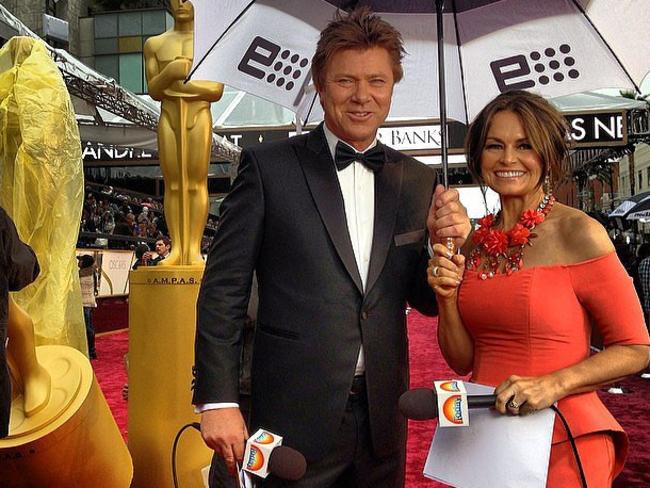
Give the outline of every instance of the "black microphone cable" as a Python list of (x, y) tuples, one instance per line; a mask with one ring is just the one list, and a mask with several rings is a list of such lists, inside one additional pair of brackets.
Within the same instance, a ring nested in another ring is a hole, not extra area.
[(563, 415), (560, 411), (555, 405), (551, 405), (550, 408), (555, 411), (558, 416), (562, 422), (569, 439), (572, 448), (579, 470), (582, 486), (583, 488), (587, 488), (587, 482), (583, 467), (581, 461), (574, 438), (570, 429), (568, 423)]
[(176, 454), (178, 443), (183, 432), (189, 428), (192, 427), (200, 432), (200, 423), (194, 422), (185, 425), (180, 429), (176, 435), (173, 443), (172, 452), (172, 472), (173, 478), (174, 488), (179, 488), (177, 476), (176, 459)]

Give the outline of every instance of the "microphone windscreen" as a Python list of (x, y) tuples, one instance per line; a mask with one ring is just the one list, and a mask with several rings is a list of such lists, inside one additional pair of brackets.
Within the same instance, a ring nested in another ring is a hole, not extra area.
[(272, 451), (269, 461), (268, 470), (277, 477), (284, 480), (296, 481), (302, 478), (306, 471), (306, 461), (304, 456), (299, 452), (289, 447), (280, 445)]
[(398, 407), (402, 414), (409, 419), (416, 420), (426, 420), (433, 419), (438, 417), (437, 399), (433, 390), (429, 388), (419, 388), (406, 391), (400, 397)]

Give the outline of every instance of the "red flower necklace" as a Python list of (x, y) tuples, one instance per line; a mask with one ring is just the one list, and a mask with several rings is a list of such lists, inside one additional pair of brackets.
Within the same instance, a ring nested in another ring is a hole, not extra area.
[(502, 230), (494, 228), (500, 214), (489, 214), (478, 221), (479, 227), (472, 236), (473, 241), (476, 245), (470, 254), (467, 266), (468, 270), (477, 270), (479, 278), (483, 279), (492, 278), (497, 274), (502, 263), (505, 262), (504, 273), (509, 276), (523, 267), (523, 253), (525, 245), (532, 245), (530, 240), (537, 235), (531, 232), (536, 226), (543, 222), (550, 211), (555, 200), (551, 194), (546, 194), (536, 210), (528, 210), (524, 211), (516, 224), (511, 230), (506, 232)]

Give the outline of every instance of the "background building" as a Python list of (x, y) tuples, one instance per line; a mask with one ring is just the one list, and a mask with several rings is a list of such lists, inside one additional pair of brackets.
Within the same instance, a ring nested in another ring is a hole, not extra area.
[[(78, 56), (81, 48), (81, 42), (79, 18), (88, 15), (89, 6), (95, 2), (91, 0), (2, 0), (2, 5), (33, 31), (56, 47), (64, 47), (73, 55)], [(54, 22), (54, 27), (46, 21), (45, 14), (60, 20), (64, 22)], [(61, 39), (63, 30), (67, 30), (67, 39)]]
[(619, 199), (622, 200), (630, 196), (630, 167), (631, 169), (630, 159), (633, 158), (634, 164), (634, 194), (650, 191), (650, 147), (646, 144), (638, 144), (634, 153), (623, 157), (619, 162), (619, 189), (620, 187)]
[[(144, 43), (148, 37), (162, 33), (172, 26), (173, 20), (161, 0), (2, 0), (2, 5), (33, 31), (54, 46), (64, 48), (87, 65), (113, 79), (122, 86), (137, 94), (147, 93), (142, 52)], [(4, 38), (8, 38), (12, 33), (8, 32)]]
[(82, 42), (81, 46), (80, 59), (85, 63), (105, 75), (116, 80), (120, 85), (137, 94), (143, 94), (147, 92), (143, 55), (144, 44), (149, 37), (160, 34), (173, 26), (173, 18), (163, 6), (151, 8), (103, 12), (92, 10), (93, 16), (79, 19)]

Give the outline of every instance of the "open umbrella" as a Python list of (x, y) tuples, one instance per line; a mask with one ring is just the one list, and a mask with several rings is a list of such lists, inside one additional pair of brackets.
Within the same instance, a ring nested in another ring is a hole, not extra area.
[[(304, 122), (319, 120), (322, 116), (309, 72), (309, 66), (320, 31), (334, 17), (336, 9), (368, 5), (402, 32), (408, 54), (404, 61), (405, 78), (395, 88), (390, 119), (433, 119), (440, 115), (438, 85), (444, 89), (448, 117), (466, 123), (495, 95), (513, 89), (529, 89), (549, 98), (608, 87), (636, 90), (650, 68), (650, 37), (645, 21), (647, 14), (647, 0), (548, 0), (541, 2), (526, 0), (360, 0), (223, 0), (216, 9), (214, 0), (193, 0), (195, 11), (194, 62), (191, 78), (217, 80), (289, 108)], [(444, 43), (439, 47), (445, 62), (438, 65), (438, 27), (444, 27)], [(444, 15), (437, 20), (436, 3), (444, 7)]]
[(650, 192), (645, 192), (634, 197), (642, 195), (644, 196), (638, 200), (638, 202), (627, 211), (626, 219), (629, 220), (650, 219)]
[(611, 218), (617, 217), (622, 218), (628, 217), (632, 211), (636, 211), (639, 209), (635, 208), (641, 203), (644, 202), (650, 198), (650, 190), (645, 192), (639, 193), (625, 200), (607, 216)]

